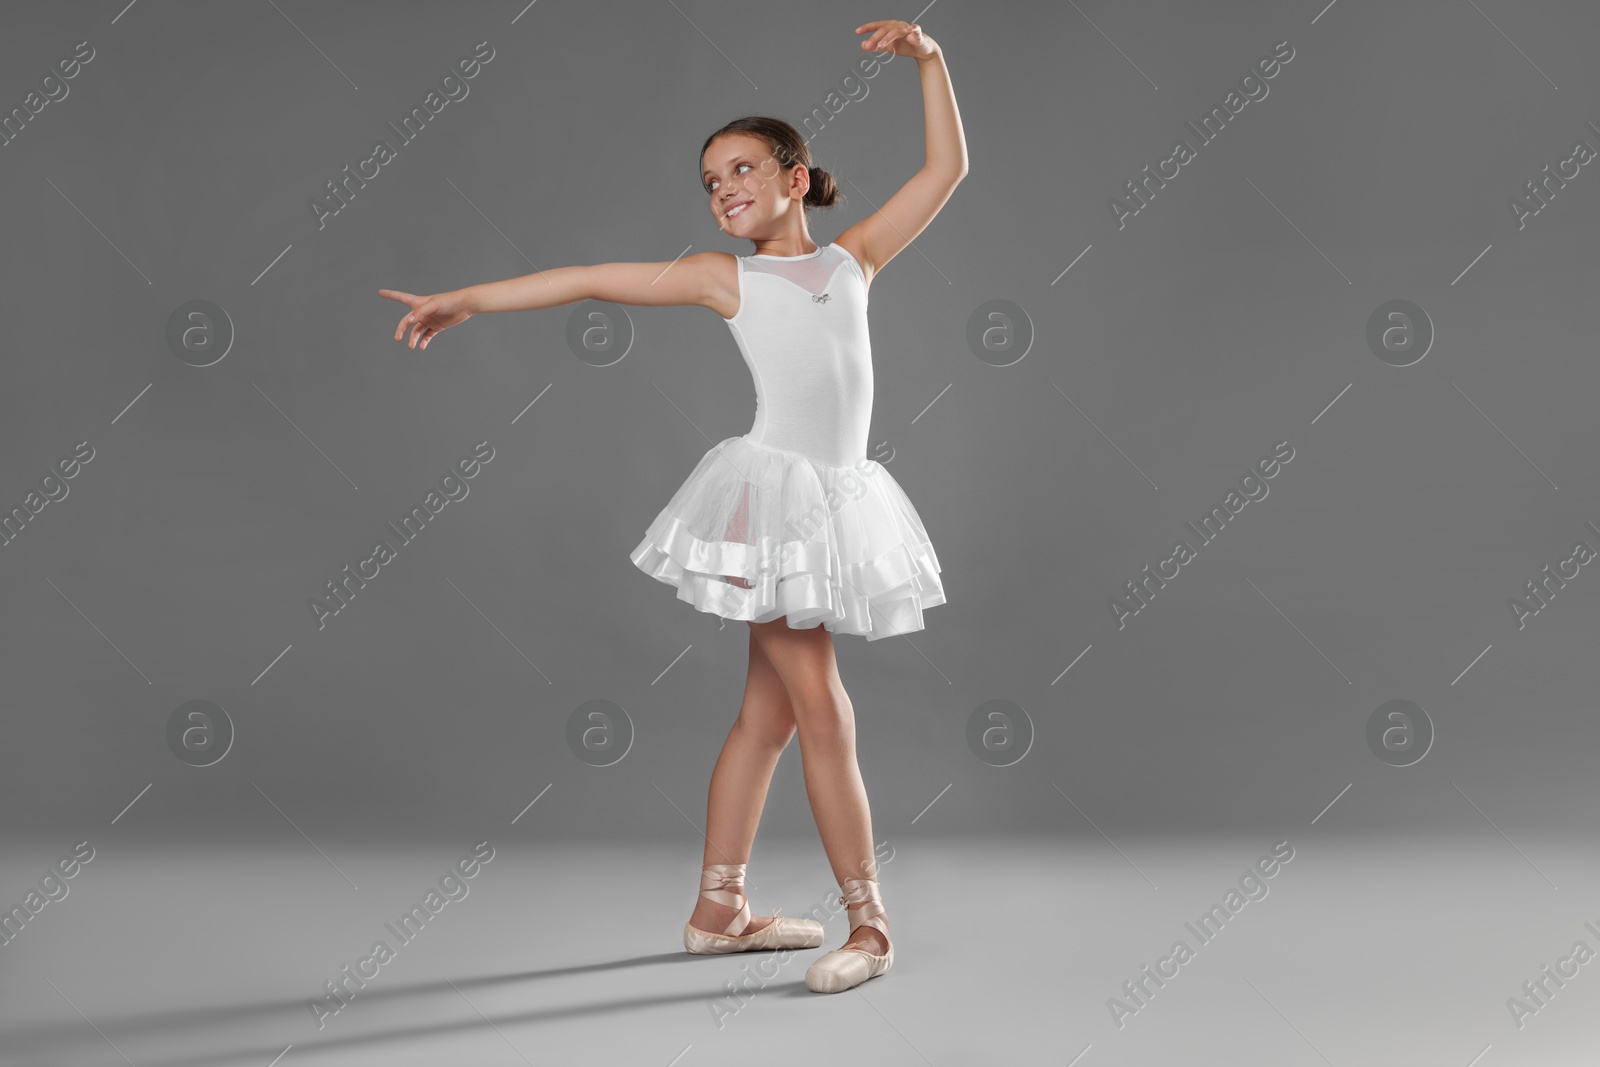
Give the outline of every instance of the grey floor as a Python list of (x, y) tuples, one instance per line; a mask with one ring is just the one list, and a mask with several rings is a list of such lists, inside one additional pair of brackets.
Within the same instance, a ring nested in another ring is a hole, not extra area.
[[(53, 900), (0, 950), (0, 1065), (173, 1065), (640, 1064), (1243, 1064), (1440, 1067), (1600, 1064), (1600, 979), (1581, 967), (1517, 1025), (1507, 1004), (1581, 942), (1599, 947), (1600, 851), (1569, 833), (1510, 841), (1493, 828), (1424, 840), (1341, 837), (1298, 819), (1274, 839), (1041, 838), (902, 842), (880, 869), (898, 950), (894, 971), (844, 995), (809, 994), (803, 970), (822, 950), (702, 958), (684, 954), (679, 936), (697, 888), (698, 851), (655, 843), (602, 848), (508, 838), (408, 944), (384, 927), (421, 898), (472, 841), (386, 847), (304, 840), (125, 847), (110, 835)], [(749, 871), (756, 910), (799, 914), (830, 900), (831, 885), (816, 841), (759, 840)], [(381, 938), (396, 951), (342, 1010), (317, 1024), (307, 1002)], [(1295, 851), (1236, 911), (1207, 942), (1191, 929), (1279, 839)], [(1193, 954), (1118, 1027), (1108, 1004), (1168, 952), (1181, 938)], [(46, 868), (63, 850), (53, 841), (5, 845), (6, 892), (21, 899), (29, 870)], [(825, 949), (846, 936), (844, 916), (830, 921)]]

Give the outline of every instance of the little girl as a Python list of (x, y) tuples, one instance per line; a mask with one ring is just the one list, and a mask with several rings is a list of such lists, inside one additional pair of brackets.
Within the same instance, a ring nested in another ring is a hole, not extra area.
[(818, 947), (823, 927), (813, 919), (753, 915), (741, 887), (757, 826), (778, 758), (798, 731), (808, 797), (852, 928), (845, 945), (813, 961), (804, 978), (813, 992), (841, 992), (889, 970), (894, 958), (874, 860), (869, 806), (856, 759), (853, 707), (839, 678), (832, 641), (836, 632), (873, 640), (923, 629), (923, 609), (945, 603), (938, 558), (914, 506), (885, 468), (865, 456), (874, 387), (866, 313), (870, 280), (927, 226), (968, 171), (964, 138), (941, 48), (915, 24), (883, 19), (856, 28), (865, 50), (916, 59), (925, 103), (926, 159), (922, 168), (877, 211), (824, 246), (810, 239), (806, 211), (841, 199), (834, 177), (812, 164), (809, 148), (792, 124), (765, 116), (736, 119), (712, 134), (701, 148), (701, 182), (718, 225), (728, 235), (754, 242), (751, 256), (706, 251), (671, 262), (570, 266), (426, 297), (385, 289), (379, 294), (410, 306), (394, 335), (414, 349), (476, 313), (547, 308), (591, 299), (638, 305), (696, 305), (711, 308), (727, 323), (754, 379), (758, 405), (753, 428), (708, 450), (631, 552), (632, 562), (699, 610), (747, 623), (750, 631), (748, 676), (742, 706), (719, 756), (710, 784), (700, 897), (684, 930), (684, 945), (691, 954)]

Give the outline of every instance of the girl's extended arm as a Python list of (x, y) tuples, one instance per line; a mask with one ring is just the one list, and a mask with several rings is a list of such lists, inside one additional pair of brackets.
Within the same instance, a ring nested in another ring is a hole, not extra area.
[(407, 304), (411, 309), (398, 323), (394, 339), (401, 342), (410, 331), (410, 348), (425, 347), (435, 334), (478, 313), (544, 309), (590, 299), (636, 305), (712, 305), (720, 294), (714, 264), (728, 253), (704, 252), (665, 262), (623, 262), (561, 267), (428, 296), (383, 289), (378, 294)]
[(924, 100), (926, 153), (923, 167), (875, 213), (841, 233), (838, 243), (859, 251), (869, 277), (901, 251), (933, 220), (969, 169), (963, 129), (942, 49), (916, 25), (894, 20), (883, 20), (859, 26), (856, 32), (873, 31), (862, 47), (916, 58)]
[(583, 266), (561, 267), (524, 276), (474, 285), (459, 291), (472, 313), (544, 309), (590, 298), (624, 304), (658, 306), (703, 303), (707, 293), (708, 265), (717, 253), (700, 253), (672, 262), (617, 262)]

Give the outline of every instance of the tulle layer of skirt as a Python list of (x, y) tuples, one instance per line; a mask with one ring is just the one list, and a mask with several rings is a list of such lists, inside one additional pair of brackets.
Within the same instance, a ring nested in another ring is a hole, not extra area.
[(676, 588), (678, 598), (700, 610), (734, 620), (768, 622), (784, 616), (790, 629), (824, 626), (831, 632), (862, 635), (869, 641), (924, 629), (923, 609), (945, 603), (938, 559), (922, 522), (906, 494), (883, 466), (865, 457), (848, 466), (831, 466), (797, 452), (766, 447), (741, 436), (724, 439), (707, 452), (648, 528), (629, 558), (645, 573)]

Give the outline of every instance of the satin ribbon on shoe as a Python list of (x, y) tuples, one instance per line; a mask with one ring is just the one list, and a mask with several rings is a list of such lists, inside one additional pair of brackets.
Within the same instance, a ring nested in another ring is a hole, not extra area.
[(703, 867), (700, 895), (725, 906), (739, 909), (736, 914), (721, 934), (730, 935), (748, 925), (752, 915), (746, 896), (742, 892), (747, 864), (716, 864)]
[[(889, 970), (893, 962), (894, 951), (891, 943), (883, 955), (877, 955), (855, 946), (830, 951), (814, 962), (805, 975), (807, 988), (814, 992), (834, 993), (849, 989)], [(848, 879), (843, 884), (840, 902), (855, 909), (847, 911), (851, 932), (864, 925), (877, 929), (888, 942), (887, 915), (881, 899), (879, 883), (874, 879)]]
[(722, 932), (706, 932), (686, 923), (684, 933), (685, 949), (693, 954), (716, 954), (750, 950), (812, 948), (821, 946), (824, 928), (815, 920), (779, 916), (776, 907), (771, 922), (757, 931), (746, 934), (733, 934), (750, 923), (751, 913), (746, 896), (740, 890), (744, 886), (746, 864), (715, 864), (702, 868), (701, 895), (715, 902), (731, 908), (738, 908), (738, 912)]

